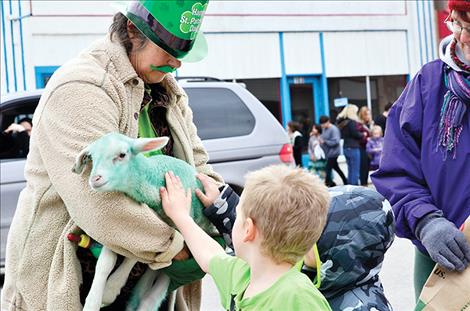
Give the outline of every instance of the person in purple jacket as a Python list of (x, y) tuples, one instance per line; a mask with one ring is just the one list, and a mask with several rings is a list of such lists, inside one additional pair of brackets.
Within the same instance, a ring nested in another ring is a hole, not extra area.
[(379, 166), (380, 160), (382, 155), (384, 138), (382, 136), (382, 130), (380, 126), (374, 125), (371, 130), (371, 136), (368, 140), (366, 146), (366, 151), (370, 160), (370, 164), (369, 169), (373, 171), (377, 170)]
[(398, 236), (410, 239), (417, 248), (415, 259), (414, 277), (415, 293), (417, 298), (435, 262), (449, 270), (463, 271), (470, 263), (470, 244), (458, 229), (470, 214), (470, 110), (470, 20), (470, 1), (449, 0), (450, 15), (445, 22), (453, 34), (442, 41), (440, 47), (440, 58), (425, 65), (421, 69), (409, 83), (399, 98), (394, 104), (387, 119), (384, 147), (379, 169), (372, 176), (372, 180), (378, 191), (389, 200), (395, 213)]

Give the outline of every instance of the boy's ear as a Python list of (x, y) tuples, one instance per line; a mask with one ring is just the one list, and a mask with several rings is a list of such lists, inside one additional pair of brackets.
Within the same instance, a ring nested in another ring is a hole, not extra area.
[(142, 138), (136, 139), (132, 146), (132, 152), (135, 154), (142, 152), (146, 152), (163, 148), (168, 142), (169, 138), (165, 136), (161, 136), (163, 137), (153, 138)]
[(252, 219), (248, 217), (248, 218), (245, 219), (244, 230), (243, 242), (253, 242), (256, 237), (257, 233), (257, 229), (253, 219)]

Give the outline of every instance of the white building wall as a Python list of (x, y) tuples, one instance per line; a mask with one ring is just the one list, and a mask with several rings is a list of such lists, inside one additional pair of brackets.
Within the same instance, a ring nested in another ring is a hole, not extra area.
[(407, 53), (406, 34), (404, 31), (375, 31), (373, 32), (339, 32), (325, 33), (325, 55), (326, 71), (327, 77), (389, 75), (400, 75), (409, 73), (409, 69)]
[(322, 72), (320, 38), (319, 33), (307, 32), (300, 33), (285, 33), (283, 37), (284, 54), (286, 73), (288, 75), (299, 74), (321, 74)]
[[(279, 32), (284, 32), (284, 53), (286, 74), (304, 74), (321, 73), (321, 56), (319, 33), (323, 31), (326, 75), (330, 77), (399, 74), (413, 74), (426, 62), (437, 56), (436, 42), (431, 40), (435, 31), (432, 26), (434, 16), (430, 0), (424, 0), (417, 3), (413, 1), (214, 1), (210, 2), (203, 26), (208, 38), (210, 53), (207, 59), (198, 64), (185, 64), (178, 74), (183, 75), (208, 75), (226, 79), (281, 77)], [(23, 23), (24, 52), (27, 89), (35, 88), (34, 67), (60, 65), (76, 55), (93, 41), (106, 33), (116, 10), (109, 5), (110, 1), (21, 1), (24, 16)], [(1, 48), (2, 62), (1, 66), (2, 94), (6, 90), (3, 48), (3, 39), (7, 41), (7, 62), (12, 63), (9, 33), (7, 29), (5, 38), (2, 36)], [(22, 89), (21, 51), (18, 38), (15, 43), (18, 90)], [(4, 19), (8, 28), (11, 16), (13, 20), (15, 37), (19, 38), (17, 1), (13, 1), (13, 16), (7, 12)], [(12, 64), (9, 69), (10, 92), (13, 84)], [(9, 1), (1, 1), (7, 9)]]
[(206, 35), (209, 47), (209, 54), (203, 61), (196, 63), (185, 63), (178, 71), (178, 75), (185, 76), (196, 76), (198, 75), (211, 76), (223, 79), (258, 78), (272, 78), (281, 76), (279, 39), (277, 33), (227, 33), (223, 34), (210, 34)]

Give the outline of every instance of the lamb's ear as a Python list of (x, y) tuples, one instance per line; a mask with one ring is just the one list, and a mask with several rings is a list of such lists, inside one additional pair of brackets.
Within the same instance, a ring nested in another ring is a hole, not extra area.
[(136, 154), (142, 152), (147, 152), (155, 150), (158, 150), (162, 148), (168, 143), (169, 139), (168, 137), (164, 136), (156, 138), (142, 138), (136, 139), (134, 143), (133, 142), (132, 151)]
[(83, 171), (84, 166), (90, 161), (90, 157), (89, 148), (87, 147), (83, 149), (76, 158), (75, 164), (74, 165), (72, 169), (72, 172), (79, 174)]

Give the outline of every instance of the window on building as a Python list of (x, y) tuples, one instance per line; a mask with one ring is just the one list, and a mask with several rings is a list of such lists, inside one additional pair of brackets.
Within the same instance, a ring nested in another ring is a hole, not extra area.
[(189, 103), (193, 112), (193, 120), (198, 130), (198, 134), (201, 140), (241, 136), (250, 134), (253, 130), (255, 125), (255, 118), (243, 102), (234, 92), (229, 89), (223, 88), (186, 88), (185, 90), (189, 98)]
[(236, 81), (244, 83), (248, 91), (249, 91), (259, 100), (263, 103), (263, 104), (273, 115), (281, 124), (282, 120), (282, 116), (280, 100), (280, 78), (273, 78), (269, 79), (246, 79), (238, 80)]
[(344, 98), (344, 97), (348, 99), (348, 103), (357, 105), (359, 107), (367, 105), (367, 101), (366, 78), (364, 77), (343, 77), (339, 78), (328, 78), (328, 88), (330, 111), (330, 115), (333, 121), (335, 122), (337, 114), (341, 111), (342, 108), (336, 107), (334, 105), (334, 99), (340, 98)]
[(390, 76), (376, 76), (370, 77), (372, 98), (372, 113), (374, 117), (380, 114), (384, 111), (384, 107), (389, 103), (394, 103), (402, 93), (406, 85), (407, 81), (407, 75), (392, 75)]
[(44, 88), (52, 75), (59, 67), (60, 66), (37, 66), (35, 67), (36, 87), (37, 89)]

